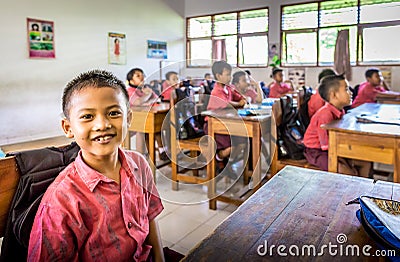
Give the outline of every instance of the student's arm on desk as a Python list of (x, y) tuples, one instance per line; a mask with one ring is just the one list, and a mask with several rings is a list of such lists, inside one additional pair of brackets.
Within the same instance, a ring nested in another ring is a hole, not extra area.
[(150, 220), (149, 229), (149, 234), (147, 238), (147, 243), (152, 246), (152, 254), (156, 262), (162, 261), (163, 262), (164, 260), (164, 256), (163, 251), (160, 234), (159, 231), (157, 222), (154, 218), (151, 222)]
[(148, 106), (154, 103), (154, 101), (155, 103), (157, 98), (152, 98), (154, 94), (153, 90), (149, 88), (144, 88), (143, 91), (145, 93), (143, 96), (135, 98), (131, 103), (132, 106)]
[(254, 88), (257, 94), (256, 101), (256, 103), (261, 103), (263, 99), (263, 93), (261, 88), (258, 82), (257, 82), (252, 79), (250, 83), (251, 87)]
[(235, 108), (240, 108), (244, 107), (245, 104), (246, 106), (247, 102), (246, 100), (242, 98), (240, 101), (230, 101), (229, 104)]

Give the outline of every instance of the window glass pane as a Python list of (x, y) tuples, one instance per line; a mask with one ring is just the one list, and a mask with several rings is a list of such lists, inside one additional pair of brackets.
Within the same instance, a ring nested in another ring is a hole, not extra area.
[(330, 28), (320, 29), (319, 34), (319, 66), (328, 65), (332, 65), (334, 61), (334, 54), (337, 36), (338, 31), (345, 29), (350, 29), (349, 33), (350, 37), (349, 41), (350, 55), (350, 60), (354, 65), (356, 61), (356, 57), (357, 29), (356, 25), (351, 27), (344, 27)]
[(385, 21), (400, 20), (400, 0), (361, 0), (360, 15), (360, 22), (363, 23), (380, 22)]
[(237, 37), (235, 36), (226, 36), (228, 37), (224, 37), (216, 38), (217, 39), (225, 39), (226, 51), (227, 57), (227, 61), (229, 64), (236, 65), (237, 61)]
[(268, 9), (261, 9), (263, 10), (258, 10), (242, 12), (240, 14), (240, 33), (244, 33), (263, 32), (267, 32), (268, 30)]
[[(190, 41), (190, 56), (191, 62), (189, 63), (193, 66), (209, 65), (209, 61), (211, 60), (212, 54), (211, 49), (212, 51), (212, 44), (211, 40), (194, 40)], [(201, 59), (206, 59), (205, 61)]]
[(305, 4), (289, 6), (285, 6), (283, 9), (282, 22), (282, 29), (285, 30), (295, 29), (308, 28), (316, 28), (318, 24), (318, 3), (311, 3), (309, 4)]
[(335, 1), (329, 1), (321, 2), (320, 19), (320, 26), (344, 25), (349, 24), (356, 24), (357, 22), (358, 0), (337, 0)]
[(200, 17), (192, 18), (188, 19), (188, 36), (189, 38), (200, 37), (211, 36), (211, 16), (206, 16), (204, 17)]
[(237, 14), (235, 13), (232, 13), (228, 14), (216, 15), (214, 19), (215, 19), (215, 25), (214, 23), (215, 29), (214, 34), (217, 35), (236, 34), (237, 32)]
[(388, 26), (390, 27), (385, 27), (367, 28), (363, 30), (363, 62), (400, 62), (400, 50), (398, 47), (398, 37), (400, 34), (400, 26)]
[(244, 37), (240, 38), (239, 45), (239, 65), (252, 65), (263, 66), (267, 65), (268, 61), (268, 36), (253, 36), (251, 37)]
[(285, 39), (285, 52), (283, 57), (285, 63), (290, 64), (312, 65), (316, 65), (317, 51), (317, 35), (314, 31), (309, 33), (300, 33), (286, 34)]

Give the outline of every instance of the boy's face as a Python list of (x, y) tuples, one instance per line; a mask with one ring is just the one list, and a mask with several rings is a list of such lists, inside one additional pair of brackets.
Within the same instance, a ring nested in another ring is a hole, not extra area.
[(245, 90), (250, 84), (250, 83), (249, 79), (247, 75), (242, 75), (239, 79), (237, 84), (236, 84), (238, 89), (243, 90)]
[(349, 88), (349, 84), (348, 84), (347, 80), (340, 80), (340, 84), (339, 89), (335, 92), (335, 96), (338, 102), (339, 108), (343, 108), (345, 106), (351, 105), (352, 101), (351, 97), (352, 95), (352, 93)]
[(133, 75), (131, 80), (129, 81), (131, 85), (138, 86), (142, 85), (142, 84), (144, 80), (144, 75), (143, 73), (139, 71), (135, 71)]
[(279, 72), (278, 72), (274, 75), (273, 79), (277, 82), (282, 82), (283, 80), (283, 72), (281, 71)]
[(222, 74), (216, 74), (217, 81), (223, 84), (225, 84), (225, 85), (230, 83), (231, 79), (231, 70), (229, 70), (225, 68), (224, 68), (222, 72)]
[(376, 73), (377, 72), (373, 73), (371, 77), (366, 80), (370, 83), (372, 84), (370, 85), (377, 86), (381, 85), (381, 84), (383, 80), (383, 77), (381, 73), (382, 72)]
[(169, 79), (167, 79), (167, 82), (169, 86), (177, 86), (179, 83), (179, 78), (177, 74), (171, 74), (169, 77)]
[(70, 102), (69, 119), (62, 119), (62, 127), (68, 138), (75, 138), (75, 140), (81, 148), (82, 152), (82, 156), (84, 160), (95, 159), (99, 159), (99, 157), (108, 157), (117, 154), (118, 148), (122, 143), (125, 138), (132, 117), (131, 112), (127, 106), (126, 99), (121, 91), (110, 87), (102, 87), (100, 88), (88, 87), (72, 94)]

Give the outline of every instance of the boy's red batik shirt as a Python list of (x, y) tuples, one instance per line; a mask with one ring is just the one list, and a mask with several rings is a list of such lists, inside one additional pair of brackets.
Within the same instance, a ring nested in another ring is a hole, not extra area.
[(351, 106), (353, 108), (360, 106), (361, 104), (368, 103), (375, 103), (377, 94), (385, 91), (385, 89), (381, 86), (372, 86), (369, 82), (365, 82), (360, 85), (358, 93)]
[(162, 211), (163, 207), (154, 184), (151, 170), (145, 159), (137, 153), (119, 150), (119, 159), (121, 163), (120, 176), (120, 185), (86, 165), (79, 154), (75, 161), (62, 171), (46, 192), (39, 207), (31, 233), (28, 254), (28, 261), (133, 261), (145, 261), (149, 254), (151, 247), (145, 244), (144, 242), (149, 233), (149, 222), (155, 218)]

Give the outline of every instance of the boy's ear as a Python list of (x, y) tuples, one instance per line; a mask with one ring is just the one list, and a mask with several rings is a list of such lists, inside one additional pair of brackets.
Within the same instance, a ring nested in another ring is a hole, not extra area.
[(127, 121), (128, 127), (128, 129), (131, 124), (131, 122), (133, 118), (133, 114), (131, 109), (128, 109), (127, 117)]
[(74, 133), (73, 135), (71, 127), (69, 120), (67, 118), (63, 118), (61, 122), (62, 128), (64, 132), (65, 133), (67, 138), (72, 138), (74, 137)]

